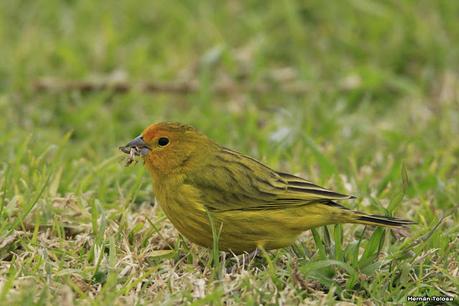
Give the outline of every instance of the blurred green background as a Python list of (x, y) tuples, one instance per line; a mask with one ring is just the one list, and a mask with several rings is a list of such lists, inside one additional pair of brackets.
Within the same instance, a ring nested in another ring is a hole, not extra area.
[[(0, 1), (0, 184), (0, 284), (4, 284), (0, 297), (22, 302), (44, 296), (42, 303), (53, 302), (53, 295), (62, 296), (56, 284), (67, 283), (69, 274), (76, 274), (93, 286), (92, 281), (104, 264), (108, 265), (107, 271), (120, 271), (104, 262), (97, 264), (97, 245), (118, 250), (111, 258), (121, 258), (120, 243), (136, 224), (131, 219), (151, 199), (149, 178), (141, 167), (123, 168), (118, 147), (140, 133), (151, 122), (169, 120), (192, 124), (218, 142), (259, 159), (275, 168), (301, 175), (328, 187), (358, 195), (360, 199), (347, 206), (381, 214), (393, 214), (416, 220), (419, 224), (413, 231), (413, 240), (429, 232), (441, 217), (447, 216), (444, 231), (437, 231), (414, 251), (412, 266), (415, 278), (391, 278), (394, 271), (385, 271), (380, 278), (365, 280), (338, 299), (358, 302), (370, 298), (383, 302), (402, 302), (408, 293), (444, 295), (457, 289), (457, 220), (459, 136), (459, 1), (362, 1), (166, 1), (11, 1)], [(44, 247), (51, 258), (40, 256), (39, 227), (32, 236), (14, 234), (32, 224), (51, 225), (54, 234), (64, 222), (91, 225), (94, 242), (88, 250), (88, 257), (61, 235), (55, 248)], [(68, 81), (131, 85), (135, 88), (125, 94), (108, 90), (86, 91), (55, 89)], [(253, 273), (254, 284), (227, 298), (236, 303), (263, 302), (280, 296), (263, 296), (253, 288), (264, 283), (264, 277)], [(171, 302), (194, 300), (192, 283), (180, 286), (176, 295), (163, 288), (154, 293)], [(129, 288), (132, 277), (123, 276), (109, 286), (99, 303), (108, 298), (118, 302), (127, 293), (114, 290), (117, 284)], [(143, 84), (193, 86), (191, 91), (145, 92), (138, 88)], [(335, 300), (339, 282), (334, 281), (316, 290), (325, 294), (324, 299)], [(103, 234), (112, 222), (124, 229), (111, 241)], [(286, 301), (297, 302), (316, 296), (292, 291)], [(73, 298), (94, 299), (87, 291), (70, 286)], [(209, 281), (204, 292), (220, 298), (222, 292)], [(21, 290), (23, 278), (34, 280), (34, 290)], [(55, 200), (70, 197), (76, 202), (69, 207)], [(402, 260), (391, 263), (405, 272), (407, 262)], [(354, 238), (350, 227), (344, 230), (348, 241)], [(391, 288), (382, 288), (389, 278), (396, 284)], [(154, 233), (140, 231), (143, 240)], [(50, 88), (36, 89), (39, 81)], [(152, 297), (142, 288), (137, 294)], [(286, 289), (294, 280), (287, 278)], [(428, 281), (421, 276), (431, 273)]]

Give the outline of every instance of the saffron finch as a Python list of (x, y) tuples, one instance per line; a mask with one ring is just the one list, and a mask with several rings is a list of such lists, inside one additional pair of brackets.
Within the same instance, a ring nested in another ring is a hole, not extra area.
[(412, 224), (412, 221), (376, 215), (371, 215), (347, 209), (334, 201), (355, 198), (319, 186), (307, 180), (291, 174), (276, 171), (252, 158), (217, 144), (191, 126), (178, 123), (162, 122), (149, 126), (136, 138), (120, 149), (131, 156), (131, 162), (134, 155), (143, 156), (144, 164), (153, 179), (153, 188), (156, 199), (163, 211), (180, 233), (192, 242), (208, 248), (212, 247), (214, 237), (218, 237), (219, 249), (238, 253), (254, 251), (259, 248), (270, 249), (282, 248), (291, 245), (302, 232), (315, 227), (331, 224), (348, 223), (382, 226), (394, 228)]

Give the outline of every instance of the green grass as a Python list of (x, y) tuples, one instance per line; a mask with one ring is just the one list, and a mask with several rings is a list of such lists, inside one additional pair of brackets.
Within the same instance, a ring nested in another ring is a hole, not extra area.
[[(113, 3), (94, 1), (8, 1), (0, 3), (0, 302), (13, 305), (80, 304), (84, 305), (163, 304), (277, 304), (350, 302), (354, 303), (403, 304), (408, 295), (429, 296), (452, 295), (458, 301), (459, 220), (458, 216), (459, 104), (459, 1), (320, 1), (296, 2), (232, 1), (224, 6), (206, 1), (119, 1)], [(274, 168), (299, 174), (327, 187), (357, 195), (358, 199), (344, 205), (371, 213), (393, 215), (417, 221), (408, 234), (354, 225), (332, 226), (305, 232), (293, 247), (264, 253), (249, 264), (242, 259), (202, 249), (181, 238), (159, 209), (154, 206), (150, 179), (141, 165), (125, 168), (118, 147), (137, 135), (148, 123), (169, 119), (192, 124), (218, 142), (262, 160)], [(189, 94), (148, 94), (137, 91), (121, 94), (110, 92), (36, 92), (30, 88), (35, 80), (45, 77), (67, 80), (112, 79), (118, 76), (129, 81), (200, 81), (199, 90)], [(227, 79), (235, 81), (239, 89), (222, 94), (214, 86)], [(301, 94), (287, 88), (293, 85), (301, 87)], [(260, 84), (270, 88), (266, 91), (254, 90)]]

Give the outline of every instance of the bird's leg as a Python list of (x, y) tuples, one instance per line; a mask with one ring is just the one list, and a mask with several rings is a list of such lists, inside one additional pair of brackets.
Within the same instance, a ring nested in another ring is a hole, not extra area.
[[(247, 253), (243, 255), (244, 261), (243, 259), (244, 264), (246, 261), (247, 265), (248, 266), (249, 266), (254, 262), (255, 258), (260, 257), (261, 253), (261, 251), (258, 247), (251, 252), (247, 254)], [(247, 261), (245, 260), (246, 258), (247, 260)]]
[(248, 261), (250, 262), (262, 252), (257, 248), (251, 252), (247, 255)]
[(245, 252), (239, 255), (232, 253), (233, 257), (235, 260), (235, 264), (234, 264), (230, 267), (227, 269), (227, 273), (234, 273), (239, 270), (242, 269), (247, 269), (252, 263), (256, 257), (260, 255), (261, 251), (257, 248), (255, 249), (249, 253)]

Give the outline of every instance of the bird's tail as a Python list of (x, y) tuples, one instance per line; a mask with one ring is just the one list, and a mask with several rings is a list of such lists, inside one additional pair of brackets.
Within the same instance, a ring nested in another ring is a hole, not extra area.
[(392, 217), (383, 216), (379, 215), (371, 215), (361, 212), (348, 209), (341, 205), (334, 202), (330, 201), (325, 204), (330, 208), (331, 208), (336, 212), (332, 216), (336, 217), (335, 223), (351, 223), (368, 225), (377, 226), (382, 226), (392, 228), (404, 227), (416, 223), (416, 222), (409, 220)]
[(403, 219), (378, 215), (369, 215), (359, 212), (353, 212), (352, 223), (370, 225), (377, 226), (381, 226), (393, 228), (402, 227), (416, 223), (410, 220)]

